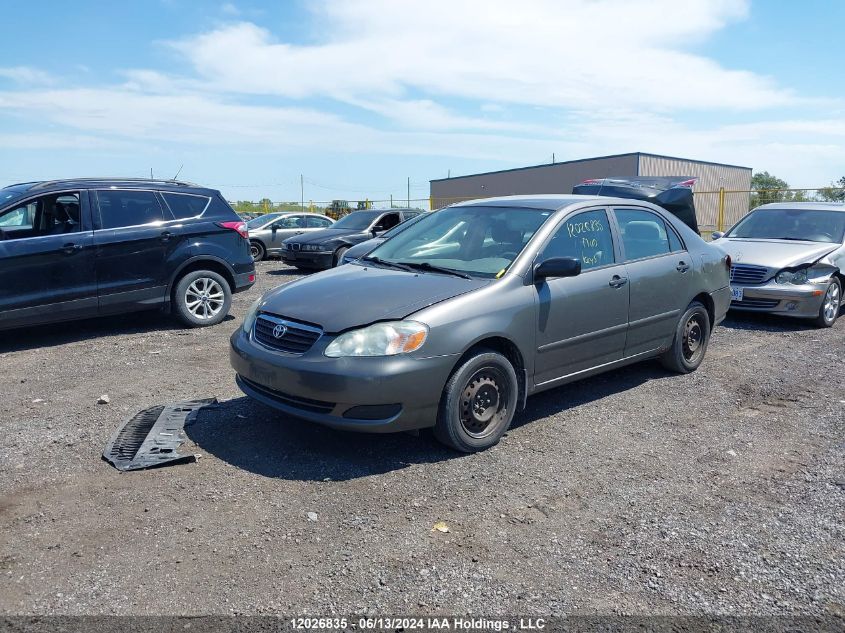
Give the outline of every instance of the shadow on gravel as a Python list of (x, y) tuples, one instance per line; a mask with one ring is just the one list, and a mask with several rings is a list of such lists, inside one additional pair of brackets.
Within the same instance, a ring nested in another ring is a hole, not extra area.
[[(0, 352), (21, 351), (31, 349), (44, 348), (103, 337), (171, 331), (188, 330), (171, 316), (155, 311), (148, 311), (74, 321), (61, 322), (5, 331), (0, 332)], [(234, 316), (228, 315), (222, 322), (234, 321)]]
[(302, 270), (291, 267), (284, 267), (273, 270), (262, 270), (261, 273), (273, 276), (279, 276), (298, 277), (310, 275), (319, 271), (315, 270)]
[(730, 312), (727, 317), (720, 325), (729, 329), (746, 330), (755, 330), (775, 332), (792, 332), (818, 329), (810, 321), (763, 313), (756, 313), (748, 312), (742, 313)]
[(345, 481), (401, 469), (415, 463), (432, 463), (462, 456), (436, 443), (425, 434), (418, 437), (407, 434), (370, 434), (336, 431), (309, 422), (296, 420), (245, 397), (221, 402), (217, 407), (201, 410), (196, 420), (185, 428), (186, 434), (202, 450), (234, 466), (263, 476), (298, 481)]
[(565, 411), (570, 408), (596, 401), (637, 387), (652, 380), (666, 379), (678, 376), (661, 367), (656, 361), (645, 361), (546, 391), (528, 398), (526, 409), (516, 414), (510, 429)]
[[(416, 436), (405, 434), (369, 434), (338, 431), (288, 417), (246, 397), (241, 397), (220, 403), (217, 407), (201, 410), (196, 420), (185, 429), (189, 438), (204, 451), (236, 467), (267, 477), (306, 481), (342, 481), (380, 474), (404, 468), (411, 464), (432, 463), (464, 456), (435, 442), (427, 430)], [(646, 362), (574, 383), (529, 398), (527, 408), (514, 417), (512, 429), (586, 403), (632, 389), (646, 382), (674, 376), (653, 362)]]

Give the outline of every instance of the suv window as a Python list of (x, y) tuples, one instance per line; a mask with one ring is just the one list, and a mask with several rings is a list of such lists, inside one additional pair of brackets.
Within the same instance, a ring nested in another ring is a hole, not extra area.
[(670, 245), (666, 227), (663, 219), (655, 214), (645, 210), (633, 209), (615, 209), (616, 218), (619, 225), (622, 242), (624, 246), (626, 261), (668, 254), (672, 251)]
[(149, 224), (164, 220), (162, 209), (154, 193), (150, 191), (126, 190), (102, 190), (97, 192), (100, 214), (103, 228), (108, 229)]
[(210, 197), (191, 194), (161, 192), (162, 197), (173, 215), (175, 219), (184, 219), (193, 218), (202, 215), (210, 202)]
[(566, 219), (560, 226), (547, 244), (542, 253), (541, 260), (556, 257), (573, 257), (580, 260), (584, 270), (615, 263), (615, 257), (612, 234), (606, 211), (602, 210), (595, 210), (578, 213)]
[(5, 239), (18, 239), (28, 237), (37, 237), (47, 235), (57, 235), (82, 231), (80, 211), (80, 196), (77, 192), (45, 195), (15, 206), (0, 213), (0, 228)]
[(312, 216), (307, 216), (307, 228), (327, 228), (332, 225), (331, 221), (327, 218)]

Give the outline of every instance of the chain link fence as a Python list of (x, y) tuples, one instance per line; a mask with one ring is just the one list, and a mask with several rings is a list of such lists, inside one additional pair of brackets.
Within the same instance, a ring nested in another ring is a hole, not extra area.
[[(713, 231), (725, 231), (756, 207), (765, 204), (777, 202), (845, 202), (845, 188), (822, 187), (811, 189), (721, 190), (715, 191), (695, 191), (694, 197), (698, 222), (702, 235), (708, 238)], [(314, 212), (335, 215), (339, 206), (345, 211), (369, 208), (418, 208), (429, 210), (468, 200), (476, 197), (442, 198), (380, 199), (356, 201), (309, 201), (304, 204), (300, 202), (280, 202), (264, 199), (257, 202), (247, 201), (235, 201), (230, 203), (236, 211), (243, 214), (258, 215), (273, 212)]]

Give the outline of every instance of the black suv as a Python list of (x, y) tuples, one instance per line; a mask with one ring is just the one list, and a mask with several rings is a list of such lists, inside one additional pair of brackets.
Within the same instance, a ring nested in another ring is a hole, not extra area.
[(255, 272), (245, 224), (217, 191), (182, 182), (132, 179), (75, 179), (15, 184), (0, 190), (0, 329), (155, 308), (173, 312), (188, 326), (204, 326), (219, 323), (229, 311), (232, 293), (249, 288), (255, 282)]
[(422, 213), (421, 209), (378, 209), (354, 211), (343, 217), (328, 228), (291, 237), (285, 240), (281, 249), (281, 257), (284, 262), (301, 269), (327, 269), (341, 264), (345, 253), (352, 246), (375, 237), (403, 222)]

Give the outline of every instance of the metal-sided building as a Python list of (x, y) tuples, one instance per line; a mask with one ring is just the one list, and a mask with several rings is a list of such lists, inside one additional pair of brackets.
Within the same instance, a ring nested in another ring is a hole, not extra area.
[[(636, 152), (630, 153), (583, 159), (440, 179), (429, 181), (433, 209), (463, 200), (497, 196), (526, 194), (571, 193), (573, 187), (588, 178), (635, 176), (685, 176), (698, 178), (694, 189), (698, 221), (702, 229), (715, 227), (718, 221), (720, 190), (748, 192), (751, 188), (752, 168), (688, 159)], [(724, 198), (724, 221), (728, 226), (748, 212), (749, 195), (732, 194)]]

